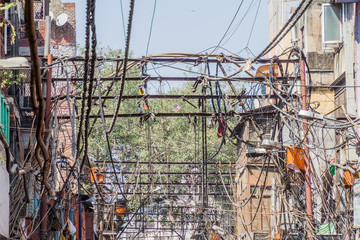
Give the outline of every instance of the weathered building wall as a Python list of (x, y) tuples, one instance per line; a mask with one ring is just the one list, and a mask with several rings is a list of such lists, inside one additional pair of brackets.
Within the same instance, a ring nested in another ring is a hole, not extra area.
[[(50, 53), (57, 57), (71, 57), (76, 55), (76, 26), (75, 3), (62, 3), (60, 0), (50, 1), (50, 6), (49, 15), (53, 17), (51, 24), (51, 38)], [(66, 164), (74, 165), (74, 157), (72, 152), (74, 144), (72, 132), (76, 130), (72, 128), (70, 120), (60, 120), (57, 122), (58, 126), (58, 130), (55, 136), (55, 142), (57, 149), (57, 153), (58, 177), (56, 183), (56, 190), (60, 190), (62, 187), (62, 181), (60, 174), (65, 175), (66, 169), (70, 167), (70, 166)], [(73, 99), (69, 103), (66, 98), (64, 101), (60, 101), (57, 103), (56, 110), (57, 117), (65, 116), (69, 116), (71, 111), (72, 115), (74, 112)], [(59, 68), (54, 68), (52, 72), (53, 77), (66, 77), (65, 70), (69, 78), (73, 77), (75, 73), (74, 68), (70, 66), (64, 66), (63, 70)], [(67, 95), (67, 89), (68, 87), (67, 82), (53, 82), (52, 95), (54, 96)], [(59, 26), (55, 20), (64, 15), (65, 13), (67, 17), (66, 24)], [(71, 82), (69, 85), (69, 93), (74, 89)], [(75, 190), (77, 184), (72, 184), (72, 188)]]
[(354, 68), (355, 58), (354, 51), (355, 31), (354, 24), (355, 26), (354, 4), (344, 4), (343, 7), (343, 14), (344, 12), (342, 28), (343, 42), (340, 46), (339, 50), (335, 52), (334, 56), (334, 67), (335, 77), (334, 81), (341, 82), (339, 81), (344, 80), (344, 84), (346, 87), (346, 109), (348, 114), (355, 116), (356, 114), (355, 94), (354, 87), (355, 83), (354, 74)]
[[(53, 18), (51, 26), (52, 31), (51, 32), (51, 47), (50, 52), (55, 56), (76, 56), (76, 26), (75, 7), (75, 3), (62, 3), (58, 0), (56, 1), (50, 1), (50, 15), (53, 15)], [(56, 19), (62, 14), (67, 14), (68, 18), (67, 22), (62, 26), (58, 26), (55, 19)]]
[[(283, 19), (283, 14), (281, 1), (277, 0), (269, 0), (268, 5), (268, 25), (269, 29), (268, 31), (269, 37), (269, 41), (271, 41), (276, 35), (284, 24)], [(289, 46), (291, 46), (291, 33), (289, 33), (280, 41), (278, 45), (273, 48), (267, 55), (267, 57), (271, 57), (275, 55), (278, 55), (278, 53), (282, 52)]]
[(9, 175), (6, 169), (6, 156), (5, 149), (1, 143), (0, 146), (0, 184), (1, 182), (0, 189), (0, 236), (3, 235), (1, 236), (9, 237), (9, 210), (10, 198), (9, 194), (10, 188)]
[[(254, 157), (247, 156), (248, 145), (238, 142), (238, 158), (236, 162), (236, 174), (235, 181), (236, 185), (235, 194), (235, 198), (237, 205), (234, 206), (235, 214), (235, 233), (238, 239), (257, 239), (269, 236), (272, 231), (281, 226), (281, 222), (276, 215), (279, 206), (279, 195), (280, 191), (276, 192), (272, 191), (272, 187), (280, 186), (281, 182), (280, 175), (278, 174), (275, 166), (271, 160), (264, 156)], [(238, 132), (240, 138), (246, 141), (254, 140), (250, 131), (250, 124), (248, 120), (241, 128), (243, 132)], [(262, 129), (266, 134), (270, 134), (273, 125), (271, 124), (273, 117), (263, 119), (253, 119), (258, 124), (268, 122), (269, 128)]]
[[(309, 97), (308, 102), (313, 109), (322, 114), (328, 113), (335, 108), (335, 91), (328, 86), (334, 82), (334, 52), (323, 52), (322, 41), (322, 27), (321, 23), (322, 5), (323, 1), (314, 1), (304, 15), (295, 26), (274, 49), (268, 53), (266, 57), (271, 57), (281, 54), (285, 49), (296, 46), (303, 50), (310, 70), (311, 78), (307, 74), (306, 79), (308, 86)], [(248, 236), (243, 239), (250, 239), (255, 232), (268, 234), (277, 228), (284, 229), (290, 226), (283, 226), (281, 221), (277, 220), (276, 205), (284, 204), (283, 200), (275, 193), (275, 195), (268, 192), (269, 197), (264, 197), (257, 216), (252, 224), (247, 226), (243, 225), (242, 218), (245, 222), (251, 220), (254, 208), (253, 203), (237, 211), (236, 222), (236, 232), (238, 235)], [(253, 169), (248, 167), (254, 159), (248, 158), (243, 154), (240, 154), (237, 163), (237, 173), (242, 173), (241, 179), (238, 179), (238, 183), (236, 191), (237, 195), (237, 203), (242, 204), (251, 194), (251, 189), (255, 184), (259, 174), (259, 170)], [(276, 0), (268, 0), (269, 40), (270, 42), (284, 24), (282, 1)], [(312, 149), (309, 150), (315, 171), (315, 175), (319, 177), (327, 170), (327, 165), (325, 161), (335, 157), (335, 152), (331, 150)], [(324, 146), (333, 146), (335, 142), (335, 132), (331, 130), (325, 132), (320, 129), (315, 129), (314, 134), (319, 138), (313, 141), (317, 141)], [(270, 170), (265, 186), (270, 189), (273, 184), (275, 188), (281, 185), (280, 174)], [(283, 132), (283, 143), (285, 146), (297, 144), (289, 137), (291, 131), (284, 125)], [(320, 206), (320, 193), (316, 192), (313, 196), (314, 206)], [(259, 185), (264, 184), (264, 176), (261, 176)], [(295, 93), (300, 94), (300, 88), (294, 88)], [(322, 215), (315, 215), (315, 220), (320, 220)], [(289, 58), (285, 54), (282, 58)], [(291, 219), (287, 219), (286, 222), (291, 222)], [(334, 113), (328, 117), (334, 117)], [(291, 199), (287, 199), (291, 205)], [(273, 198), (273, 203), (271, 200), (271, 195)], [(317, 157), (321, 154), (321, 158)], [(319, 212), (317, 208), (315, 212)], [(247, 151), (243, 149), (240, 151)]]
[[(62, 3), (61, 0), (51, 0), (49, 6), (49, 14), (51, 18), (51, 28), (50, 51), (51, 54), (56, 57), (65, 56), (76, 56), (76, 28), (75, 7), (75, 3)], [(41, 11), (39, 10), (38, 18), (36, 20), (35, 24), (38, 31), (37, 35), (39, 55), (43, 56), (44, 52), (45, 30), (45, 5), (43, 5)], [(21, 56), (30, 56), (29, 48), (29, 44), (27, 39), (25, 35), (25, 27), (24, 24), (21, 28), (24, 36), (20, 41), (20, 47), (19, 51)], [(59, 22), (59, 15), (63, 20), (66, 19), (65, 23), (63, 24)]]

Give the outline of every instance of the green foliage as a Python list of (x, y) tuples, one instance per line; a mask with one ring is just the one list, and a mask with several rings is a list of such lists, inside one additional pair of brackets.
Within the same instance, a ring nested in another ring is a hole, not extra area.
[[(201, 165), (191, 165), (186, 163), (202, 163), (201, 118), (187, 117), (171, 118), (151, 117), (145, 121), (135, 118), (118, 118), (113, 131), (110, 135), (112, 155), (115, 161), (121, 162), (125, 161), (138, 162), (183, 162), (185, 165), (172, 165), (168, 170), (168, 165), (150, 164), (124, 164), (122, 168), (118, 167), (117, 171), (124, 171), (133, 173), (120, 180), (131, 184), (124, 184), (125, 191), (131, 193), (135, 191), (145, 193), (151, 191), (151, 185), (144, 185), (141, 189), (130, 183), (140, 182), (145, 183), (157, 182), (165, 184), (156, 193), (179, 192), (189, 192), (188, 186), (166, 186), (168, 180), (172, 183), (200, 181), (189, 173), (194, 172), (201, 173)], [(174, 112), (173, 106), (177, 103), (181, 108), (178, 112), (200, 112), (198, 100), (189, 100), (192, 105), (180, 99), (149, 99), (148, 104), (150, 108), (147, 112), (144, 108), (144, 99), (136, 100), (122, 100), (119, 114), (136, 113), (139, 108), (144, 113)], [(89, 138), (89, 154), (92, 158), (103, 162), (102, 166), (113, 172), (106, 141), (105, 134), (101, 118), (98, 118)], [(218, 161), (226, 162), (235, 161), (237, 156), (236, 149), (230, 142), (226, 142), (219, 154), (214, 158), (208, 166), (208, 172), (217, 172)], [(218, 124), (212, 119), (206, 119), (208, 157), (212, 156), (219, 148), (222, 138), (217, 137)], [(96, 74), (96, 78), (112, 76), (116, 70), (116, 62), (100, 62)], [(124, 95), (139, 95), (139, 86), (143, 85), (142, 81), (125, 81)], [(200, 86), (196, 93), (191, 92), (192, 82), (174, 89), (167, 94), (200, 94)], [(98, 49), (99, 54), (108, 58), (123, 56), (123, 52), (119, 50), (114, 50), (107, 48)], [(106, 100), (103, 107), (105, 115), (114, 114), (118, 99)], [(136, 210), (140, 203), (140, 197), (133, 195), (128, 195), (130, 212)], [(118, 96), (120, 89), (120, 81), (115, 81), (108, 96)], [(127, 73), (127, 77), (136, 77), (142, 75), (139, 66), (135, 66)], [(208, 182), (220, 184), (217, 191), (223, 191), (220, 179), (209, 175)], [(100, 86), (103, 97), (110, 85), (110, 81), (103, 81)], [(170, 172), (187, 172), (190, 174), (168, 176), (158, 174), (162, 172)], [(99, 111), (99, 103), (97, 99), (92, 106), (92, 115), (97, 115)], [(206, 104), (207, 112), (213, 112), (212, 105), (209, 100)], [(229, 118), (228, 123), (233, 128), (237, 122)], [(167, 199), (166, 194), (155, 198), (159, 201)], [(145, 175), (139, 176), (139, 172), (153, 172), (150, 176)], [(110, 126), (112, 118), (106, 118), (106, 126)], [(176, 204), (178, 198), (174, 197), (170, 199)], [(162, 209), (164, 217), (169, 213)], [(228, 167), (224, 166), (223, 171), (227, 171)], [(98, 97), (98, 88), (94, 93)], [(110, 175), (111, 179), (115, 181), (115, 177)], [(229, 179), (225, 179), (225, 183), (229, 183)]]
[(10, 9), (10, 8), (15, 6), (18, 4), (15, 2), (11, 3), (8, 3), (10, 4), (0, 6), (0, 9), (1, 11)]
[(20, 73), (15, 75), (14, 74), (12, 70), (1, 70), (0, 73), (0, 78), (1, 82), (0, 85), (2, 89), (5, 89), (9, 87), (14, 84), (18, 84), (23, 80), (27, 77), (26, 76), (24, 73)]
[[(16, 30), (12, 23), (7, 19), (4, 18), (2, 22), (0, 22), (0, 27), (4, 27), (4, 24), (8, 24), (10, 27), (11, 28), (10, 43), (12, 46), (15, 42), (16, 34)], [(6, 4), (0, 4), (0, 11), (3, 11), (8, 10), (13, 7), (15, 7), (19, 4), (23, 2), (19, 1), (14, 1), (16, 2), (9, 3), (5, 5)]]

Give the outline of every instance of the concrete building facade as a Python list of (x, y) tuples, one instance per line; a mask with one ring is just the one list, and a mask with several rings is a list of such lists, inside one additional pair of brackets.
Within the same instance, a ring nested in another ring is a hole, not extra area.
[[(359, 84), (360, 74), (359, 21), (359, 1), (336, 1), (314, 0), (291, 30), (265, 57), (269, 58), (280, 55), (288, 49), (295, 48), (301, 50), (306, 58), (307, 107), (313, 111), (323, 115), (338, 109), (327, 116), (334, 121), (339, 121), (358, 118), (360, 109), (357, 104), (360, 96)], [(326, 213), (322, 208), (324, 201), (335, 202), (334, 210), (337, 216), (345, 214), (347, 206), (352, 206), (351, 188), (344, 186), (344, 171), (338, 167), (334, 176), (330, 177), (331, 187), (326, 193), (318, 188), (327, 184), (330, 179), (326, 178), (332, 160), (338, 164), (357, 167), (358, 158), (354, 143), (349, 144), (349, 137), (346, 132), (314, 128), (314, 134), (320, 137), (316, 140), (317, 144), (327, 146), (322, 149), (310, 148), (310, 156), (312, 160), (314, 179), (319, 179), (320, 183), (314, 180), (312, 184), (312, 197), (313, 219), (315, 225), (320, 226), (331, 223), (335, 219), (328, 219)], [(263, 184), (269, 188), (269, 199), (264, 198), (256, 218), (252, 220), (253, 212), (250, 205), (240, 209), (241, 216), (237, 218), (236, 229), (237, 235), (247, 239), (256, 239), (256, 236), (270, 236), (274, 239), (284, 233), (285, 229), (296, 229), (295, 225), (288, 225), (291, 220), (291, 216), (281, 216), (277, 214), (279, 210), (278, 206), (283, 206), (283, 211), (290, 211), (284, 204), (276, 191), (285, 187), (279, 173), (269, 169), (269, 178)], [(268, 9), (269, 42), (270, 42), (286, 23), (301, 1), (295, 0), (268, 0)], [(243, 178), (237, 180), (238, 184), (237, 190), (238, 204), (252, 197), (251, 191), (252, 187), (256, 182), (260, 171), (251, 167), (253, 159), (249, 159), (241, 152), (238, 159), (238, 170)], [(291, 130), (283, 127), (283, 146), (297, 143), (286, 137), (290, 135)], [(300, 201), (290, 197), (288, 200), (291, 206), (297, 205), (293, 201)], [(352, 234), (344, 233), (344, 229), (336, 228), (336, 234)], [(295, 86), (294, 92), (300, 95), (300, 87)], [(289, 53), (280, 57), (283, 59), (292, 58)], [(253, 220), (252, 224), (244, 224), (244, 220), (248, 221)], [(346, 227), (353, 227), (351, 222)], [(283, 225), (282, 221), (288, 223)], [(341, 148), (334, 148), (341, 145)], [(273, 189), (276, 192), (270, 193)], [(260, 181), (264, 181), (263, 176)]]

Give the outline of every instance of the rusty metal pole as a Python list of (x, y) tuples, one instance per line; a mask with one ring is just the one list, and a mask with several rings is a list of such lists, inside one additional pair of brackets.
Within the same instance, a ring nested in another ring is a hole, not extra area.
[[(51, 101), (51, 91), (52, 73), (52, 69), (48, 67), (47, 73), (46, 94), (46, 100), (45, 121), (45, 139), (47, 139), (49, 134), (50, 134), (50, 129), (49, 127), (50, 123), (51, 107), (50, 109)], [(39, 238), (42, 239), (47, 239), (47, 221), (48, 201), (48, 197), (46, 192), (45, 190), (41, 200), (40, 212), (41, 218), (42, 219)], [(47, 59), (47, 63), (48, 65), (52, 63), (52, 55), (48, 53)]]
[[(306, 212), (308, 217), (307, 228), (307, 239), (308, 239), (312, 240), (314, 231), (312, 222), (313, 222), (312, 196), (311, 187), (311, 160), (308, 147), (306, 145), (308, 144), (308, 140), (306, 136), (305, 137), (304, 141), (305, 165), (305, 180), (306, 202)], [(300, 76), (301, 90), (302, 110), (307, 110), (307, 92), (306, 88), (305, 69), (305, 61), (301, 59), (300, 64)], [(304, 130), (304, 134), (306, 133), (308, 128), (307, 123), (304, 123), (303, 126)], [(307, 122), (306, 118), (304, 121)]]

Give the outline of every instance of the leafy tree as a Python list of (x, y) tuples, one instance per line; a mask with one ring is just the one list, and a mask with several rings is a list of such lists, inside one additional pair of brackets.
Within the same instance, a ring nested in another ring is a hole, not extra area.
[[(179, 221), (180, 215), (180, 206), (188, 206), (199, 202), (191, 197), (168, 197), (166, 193), (191, 193), (195, 191), (202, 192), (191, 185), (197, 182), (201, 182), (201, 174), (194, 175), (190, 173), (202, 173), (202, 164), (195, 165), (187, 163), (202, 163), (201, 117), (187, 117), (171, 118), (151, 117), (147, 120), (134, 118), (118, 118), (113, 131), (110, 135), (110, 146), (113, 158), (117, 162), (149, 162), (160, 163), (183, 162), (183, 165), (171, 165), (169, 170), (167, 164), (116, 164), (116, 171), (127, 172), (131, 174), (117, 175), (122, 184), (122, 191), (127, 192), (128, 208), (130, 212), (135, 211), (140, 204), (140, 196), (130, 194), (134, 192), (148, 193), (158, 186), (145, 185), (140, 187), (136, 182), (150, 184), (151, 182), (164, 184), (155, 192), (165, 194), (154, 195), (146, 206), (147, 211), (151, 213), (160, 212), (164, 219), (172, 221)], [(142, 100), (122, 100), (119, 113), (135, 113), (140, 111), (144, 113), (171, 112), (176, 111), (176, 106), (180, 107), (179, 112), (200, 112), (199, 100), (165, 99), (150, 99), (146, 102)], [(113, 171), (103, 125), (100, 117), (96, 122), (90, 136), (89, 147), (89, 154), (92, 160), (97, 160), (103, 162), (100, 166), (109, 172)], [(208, 163), (208, 172), (218, 172), (218, 161), (227, 162), (235, 162), (237, 154), (233, 144), (227, 140), (217, 156)], [(208, 158), (218, 151), (222, 138), (217, 138), (218, 126), (215, 119), (206, 119)], [(231, 209), (226, 197), (220, 195), (224, 191), (219, 176), (210, 175), (207, 180), (210, 183), (218, 183), (216, 187), (210, 186), (209, 191), (219, 191), (219, 197), (211, 199), (214, 207), (222, 204), (224, 208)], [(116, 72), (116, 62), (100, 62), (96, 74), (96, 78), (111, 76)], [(124, 95), (138, 95), (142, 81), (125, 81)], [(171, 90), (168, 94), (200, 94), (200, 85), (195, 93), (191, 93), (192, 82)], [(107, 100), (103, 107), (105, 114), (114, 114), (117, 102), (117, 98), (113, 100)], [(107, 58), (122, 56), (122, 51), (106, 48), (99, 51)], [(141, 76), (140, 66), (136, 66), (127, 72), (127, 77), (137, 77)], [(109, 96), (117, 96), (120, 88), (120, 81), (116, 81), (112, 87)], [(97, 114), (99, 110), (99, 100), (93, 102), (92, 114)], [(103, 94), (111, 82), (100, 82), (100, 88)], [(183, 172), (183, 175), (161, 175), (160, 172)], [(213, 112), (211, 101), (206, 101), (206, 112)], [(229, 119), (227, 123), (230, 128), (234, 127), (237, 119)], [(115, 181), (115, 175), (107, 174), (107, 178), (111, 181)], [(111, 124), (112, 118), (105, 119), (107, 127)], [(222, 166), (222, 172), (228, 172), (228, 166)], [(152, 175), (140, 175), (139, 172), (151, 172)], [(110, 191), (118, 191), (115, 184), (114, 187), (109, 187)], [(231, 182), (229, 178), (224, 178), (225, 183)], [(146, 104), (150, 106), (148, 110), (144, 109)], [(98, 89), (93, 93), (98, 97)], [(170, 181), (170, 187), (166, 184)], [(180, 183), (189, 184), (184, 186)]]

